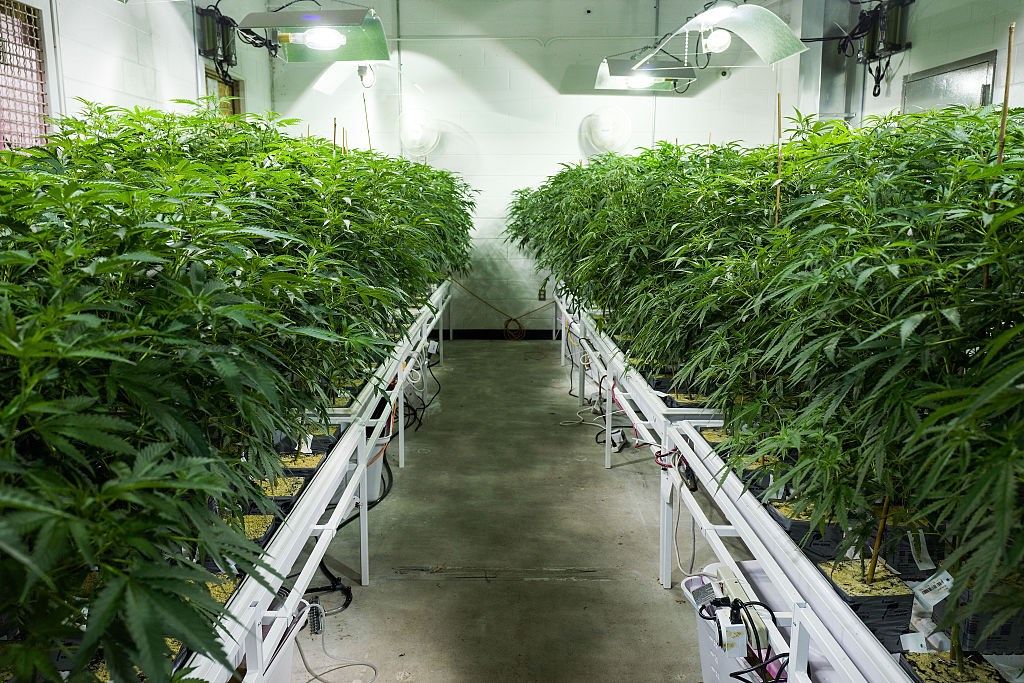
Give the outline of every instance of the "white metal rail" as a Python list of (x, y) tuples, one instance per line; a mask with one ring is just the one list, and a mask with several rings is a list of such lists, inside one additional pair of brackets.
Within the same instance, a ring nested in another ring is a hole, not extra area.
[[(268, 669), (296, 632), (292, 625), (304, 616), (305, 604), (301, 601), (340, 524), (351, 515), (368, 490), (368, 462), (377, 441), (383, 435), (393, 411), (373, 416), (383, 398), (390, 407), (398, 406), (399, 462), (404, 467), (404, 395), (412, 359), (424, 366), (430, 333), (437, 327), (443, 340), (443, 314), (451, 299), (450, 283), (446, 281), (436, 289), (385, 363), (380, 366), (349, 408), (333, 412), (332, 423), (349, 425), (324, 460), (265, 549), (263, 559), (267, 567), (259, 572), (263, 585), (253, 576), (244, 577), (226, 605), (227, 613), (218, 624), (218, 636), (234, 668), (230, 670), (209, 658), (194, 654), (185, 665), (194, 669), (190, 677), (215, 682), (232, 680), (238, 667), (245, 663), (245, 683), (262, 682)], [(368, 513), (364, 505), (359, 516), (360, 538), (360, 578), (363, 586), (369, 583)], [(290, 591), (277, 595), (285, 579), (301, 559), (301, 568)], [(311, 550), (301, 557), (310, 539), (316, 539)], [(334, 500), (336, 506), (328, 512), (328, 507)], [(347, 477), (349, 483), (338, 494)]]
[[(671, 588), (677, 506), (681, 500), (719, 561), (733, 570), (749, 594), (774, 607), (780, 628), (767, 624), (773, 651), (790, 653), (789, 680), (885, 683), (898, 683), (910, 680), (899, 664), (838, 595), (825, 578), (743, 484), (699, 433), (697, 427), (722, 425), (722, 415), (707, 409), (668, 408), (643, 377), (628, 365), (627, 357), (613, 340), (600, 330), (592, 317), (567, 295), (556, 294), (555, 329), (562, 332), (562, 365), (573, 356), (569, 337), (575, 335), (581, 362), (575, 362), (581, 401), (589, 382), (604, 392), (605, 446), (605, 468), (612, 467), (611, 431), (616, 408), (629, 420), (641, 440), (656, 454), (678, 453), (691, 468), (701, 488), (729, 523), (713, 524), (705, 507), (688, 489), (678, 468), (663, 468), (660, 492), (660, 534), (659, 577), (664, 588)], [(740, 539), (755, 560), (736, 560), (725, 539)]]

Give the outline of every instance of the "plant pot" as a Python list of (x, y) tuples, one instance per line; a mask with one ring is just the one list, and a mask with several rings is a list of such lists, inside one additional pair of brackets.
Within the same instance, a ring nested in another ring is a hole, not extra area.
[(947, 652), (927, 652), (925, 653), (902, 653), (900, 659), (900, 665), (916, 683), (961, 683), (968, 681), (975, 683), (1000, 683), (1003, 679), (996, 669), (983, 660), (976, 658), (965, 658), (964, 671), (960, 669)]
[(713, 428), (703, 427), (698, 429), (699, 433), (709, 445), (716, 448), (727, 441), (730, 436), (728, 431), (722, 428)]
[[(1024, 609), (1012, 618), (1005, 622), (992, 634), (981, 641), (981, 635), (986, 629), (991, 620), (991, 616), (983, 613), (973, 615), (960, 621), (960, 645), (965, 652), (975, 652), (987, 655), (1017, 655), (1024, 654)], [(949, 606), (950, 597), (947, 597), (933, 607), (933, 622), (941, 622)], [(966, 590), (961, 596), (961, 604), (967, 604), (971, 599), (971, 590)]]
[(700, 394), (678, 393), (671, 393), (661, 398), (668, 408), (707, 408), (709, 405), (709, 397)]
[(300, 453), (295, 453), (281, 456), (281, 461), (285, 475), (291, 476), (312, 477), (326, 456), (326, 452), (317, 452), (308, 454)]
[(743, 483), (745, 488), (755, 496), (760, 499), (768, 489), (772, 482), (772, 473), (763, 471), (766, 466), (773, 464), (772, 459), (765, 462), (752, 465), (745, 468), (739, 475)]
[(249, 514), (242, 517), (242, 525), (243, 531), (247, 538), (263, 548), (268, 543), (282, 522), (276, 515), (256, 514)]
[(238, 578), (227, 574), (218, 574), (219, 581), (215, 582), (207, 582), (207, 589), (210, 594), (218, 603), (222, 605), (226, 604), (230, 597), (238, 586), (240, 582)]
[(838, 593), (889, 652), (899, 652), (903, 649), (899, 638), (910, 629), (912, 611), (914, 599), (913, 592), (898, 576), (881, 563), (876, 567), (875, 581), (869, 585), (862, 579), (862, 564), (860, 560), (845, 560), (838, 562), (822, 563), (818, 565)]
[(259, 482), (261, 488), (264, 494), (277, 504), (280, 509), (287, 511), (305, 488), (310, 480), (306, 477), (285, 475), (272, 482), (266, 480)]
[[(902, 579), (913, 581), (925, 580), (936, 571), (935, 567), (927, 568), (920, 567), (914, 557), (914, 548), (910, 539), (905, 531), (892, 532), (888, 529), (883, 537), (880, 552), (880, 556), (893, 571), (899, 574)], [(930, 557), (936, 566), (945, 557), (945, 546), (940, 536), (934, 533), (925, 533), (924, 538), (924, 543)], [(913, 536), (913, 542), (915, 546), (920, 546), (920, 537), (916, 531), (909, 531)], [(868, 557), (872, 551), (872, 544), (869, 540), (865, 545), (865, 551)]]
[(816, 527), (812, 528), (809, 517), (805, 515), (795, 515), (791, 507), (783, 501), (774, 501), (765, 505), (768, 512), (812, 561), (816, 562), (834, 559), (844, 536), (842, 529), (836, 524), (827, 524), (822, 531)]

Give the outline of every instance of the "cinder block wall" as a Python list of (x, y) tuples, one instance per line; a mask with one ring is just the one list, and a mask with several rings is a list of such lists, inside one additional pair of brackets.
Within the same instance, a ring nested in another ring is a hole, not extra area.
[(868, 83), (864, 110), (866, 114), (880, 114), (899, 110), (901, 106), (903, 82), (905, 76), (998, 49), (993, 97), (995, 103), (1002, 103), (1005, 79), (1008, 27), (1013, 20), (1017, 22), (1009, 101), (1012, 106), (1024, 106), (1024, 2), (1020, 0), (917, 0), (909, 9), (909, 35), (912, 46), (910, 50), (894, 57), (879, 98), (872, 97)]
[[(51, 64), (50, 77), (62, 77), (63, 97), (57, 108), (70, 113), (82, 108), (78, 98), (110, 105), (175, 108), (174, 99), (192, 99), (206, 95), (203, 74), (206, 65), (197, 55), (193, 30), (193, 12), (190, 2), (120, 2), (116, 0), (55, 0), (53, 6), (57, 31), (57, 70)], [(239, 65), (231, 71), (244, 82), (245, 109), (261, 112), (271, 109), (271, 68), (268, 53), (250, 48), (239, 42)], [(265, 0), (222, 0), (220, 7), (224, 13), (238, 19), (247, 12), (265, 10)]]
[[(697, 142), (738, 140), (749, 144), (770, 142), (774, 135), (776, 91), (782, 90), (785, 108), (796, 106), (796, 59), (779, 69), (734, 69), (724, 78), (713, 68), (701, 73), (701, 80), (683, 97), (593, 91), (597, 67), (602, 57), (643, 46), (656, 32), (654, 2), (517, 0), (498, 2), (461, 0), (391, 0), (375, 5), (395, 43), (392, 63), (377, 68), (377, 84), (367, 91), (358, 84), (354, 65), (339, 67), (332, 94), (312, 89), (327, 69), (321, 66), (274, 64), (274, 104), (283, 113), (310, 121), (312, 132), (330, 137), (335, 117), (353, 146), (366, 147), (366, 117), (368, 113), (374, 147), (394, 155), (402, 152), (396, 123), (401, 110), (418, 110), (437, 120), (443, 132), (441, 145), (426, 161), (461, 173), (480, 191), (475, 221), (473, 270), (462, 282), (477, 295), (509, 315), (518, 316), (541, 305), (537, 295), (544, 276), (536, 274), (532, 261), (503, 241), (506, 209), (514, 189), (536, 185), (564, 164), (586, 158), (578, 133), (584, 117), (608, 107), (618, 109), (630, 119), (632, 130), (627, 149), (650, 145), (657, 140)], [(457, 288), (452, 315), (455, 329), (501, 329), (506, 317)], [(659, 32), (672, 31), (704, 5), (704, 0), (670, 0), (661, 2)], [(545, 329), (551, 326), (551, 308), (523, 318), (529, 328)], [(775, 11), (788, 13), (788, 3), (769, 1)]]

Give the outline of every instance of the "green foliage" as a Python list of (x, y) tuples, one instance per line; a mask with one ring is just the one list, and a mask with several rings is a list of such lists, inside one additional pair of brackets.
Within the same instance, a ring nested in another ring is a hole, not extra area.
[[(791, 140), (783, 145), (781, 177), (776, 146), (742, 150), (733, 146), (658, 146), (633, 158), (610, 155), (562, 171), (536, 190), (521, 191), (510, 209), (509, 237), (533, 253), (583, 304), (605, 310), (607, 331), (628, 339), (629, 356), (640, 366), (672, 367), (678, 387), (709, 395), (727, 411), (730, 464), (738, 469), (755, 461), (772, 462), (777, 481), (769, 496), (790, 489), (818, 523), (833, 520), (851, 529), (850, 542), (860, 547), (877, 526), (876, 511), (887, 496), (892, 501), (896, 528), (934, 528), (954, 550), (946, 562), (958, 579), (955, 593), (971, 588), (972, 601), (964, 610), (996, 609), (1003, 618), (1024, 607), (1024, 594), (1002, 590), (1024, 567), (1024, 186), (1024, 110), (1011, 112), (1004, 165), (996, 165), (998, 111), (955, 109), (876, 119), (859, 129), (797, 117)], [(776, 211), (776, 185), (781, 184), (781, 209)]]
[(63, 119), (45, 147), (0, 155), (0, 381), (0, 579), (7, 588), (0, 600), (0, 671), (10, 670), (18, 680), (60, 680), (52, 656), (70, 659), (72, 680), (92, 680), (89, 666), (102, 657), (114, 680), (168, 680), (172, 677), (167, 637), (219, 658), (212, 625), (223, 609), (204, 586), (216, 580), (203, 564), (253, 571), (260, 552), (240, 531), (241, 513), (267, 504), (256, 482), (279, 475), (280, 463), (272, 447), (274, 432), (298, 433), (307, 410), (324, 412), (345, 382), (366, 380), (438, 281), (468, 266), (471, 192), (462, 181), (443, 171), (369, 152), (342, 152), (323, 139), (292, 139), (281, 132), (287, 121), (249, 116), (224, 117), (206, 106), (185, 114), (91, 106), (82, 117)]

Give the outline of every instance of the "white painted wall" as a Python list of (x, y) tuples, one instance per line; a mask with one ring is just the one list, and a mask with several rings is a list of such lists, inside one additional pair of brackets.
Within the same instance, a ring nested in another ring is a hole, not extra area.
[[(633, 125), (629, 148), (649, 145), (660, 139), (697, 142), (736, 140), (750, 144), (771, 142), (774, 132), (776, 90), (781, 88), (787, 109), (796, 103), (796, 62), (777, 73), (771, 69), (735, 70), (727, 80), (707, 72), (689, 97), (594, 92), (593, 83), (600, 57), (642, 46), (655, 35), (654, 1), (591, 0), (587, 2), (432, 0), (391, 0), (375, 4), (395, 42), (392, 63), (379, 69), (378, 85), (366, 93), (374, 146), (390, 154), (401, 153), (396, 122), (401, 108), (421, 110), (439, 121), (444, 133), (441, 146), (427, 162), (461, 173), (480, 192), (475, 223), (473, 269), (463, 283), (475, 293), (510, 316), (518, 316), (541, 305), (537, 296), (543, 278), (535, 272), (532, 262), (502, 240), (506, 209), (514, 189), (536, 185), (563, 163), (580, 161), (585, 155), (579, 139), (579, 126), (586, 116), (605, 107), (617, 107), (627, 114)], [(354, 64), (336, 68), (345, 76), (333, 94), (318, 93), (309, 88), (325, 70), (319, 66), (275, 64), (274, 103), (279, 112), (309, 121), (312, 133), (331, 137), (334, 117), (347, 132), (350, 145), (365, 147), (364, 91), (356, 80)], [(453, 308), (456, 329), (500, 329), (506, 317), (459, 290)], [(663, 0), (660, 32), (673, 30), (704, 5), (704, 0)], [(548, 309), (522, 319), (532, 329), (550, 328), (551, 313)]]
[(893, 58), (890, 71), (883, 85), (881, 96), (875, 99), (870, 92), (872, 84), (868, 82), (864, 110), (865, 114), (880, 114), (900, 110), (904, 76), (998, 49), (993, 103), (1001, 103), (1003, 99), (1006, 63), (1008, 28), (1011, 22), (1017, 22), (1009, 101), (1012, 106), (1024, 106), (1024, 0), (918, 0), (910, 8), (908, 36), (912, 44), (911, 49)]
[[(112, 105), (175, 108), (174, 99), (192, 99), (205, 94), (205, 81), (199, 77), (203, 68), (196, 49), (193, 28), (193, 4), (186, 0), (129, 0), (128, 4), (115, 0), (53, 0), (52, 7), (56, 18), (59, 69), (63, 79), (63, 111), (72, 113), (82, 108), (78, 98)], [(266, 111), (271, 105), (270, 60), (267, 54), (238, 42), (239, 66), (231, 71), (245, 82), (245, 108), (249, 111)], [(221, 11), (237, 19), (247, 12), (265, 9), (264, 0), (222, 0)]]

